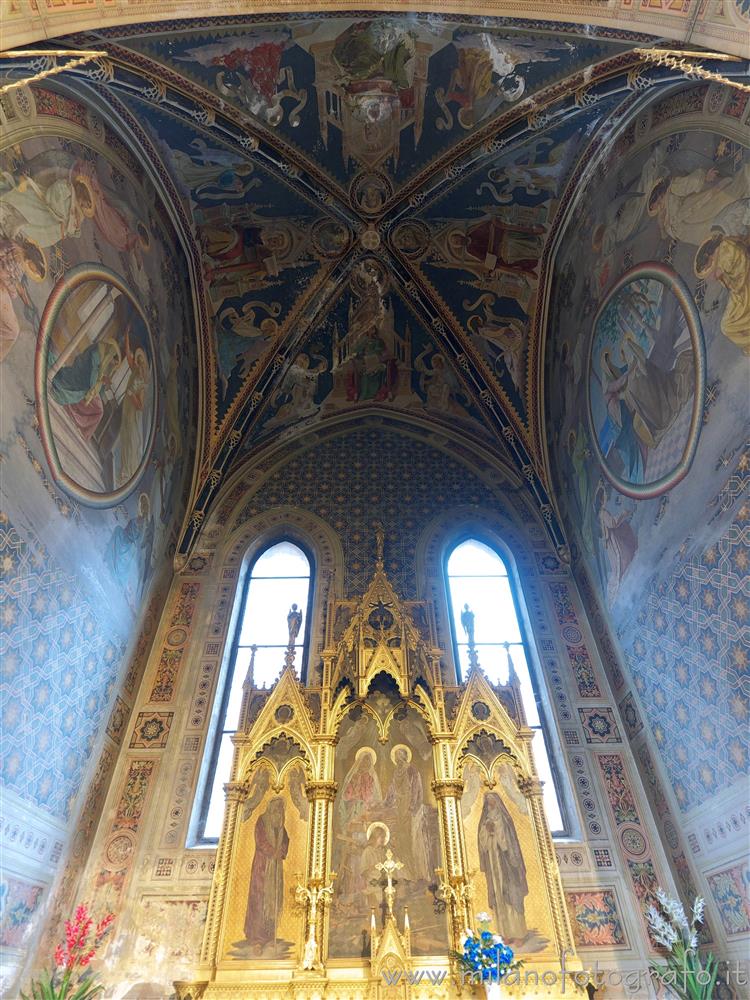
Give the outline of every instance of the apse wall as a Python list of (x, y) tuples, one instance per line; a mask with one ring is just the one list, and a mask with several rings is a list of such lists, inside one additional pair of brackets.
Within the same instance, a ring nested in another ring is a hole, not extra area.
[(111, 909), (119, 915), (101, 971), (117, 997), (167, 995), (173, 979), (187, 980), (196, 972), (216, 849), (194, 844), (192, 822), (210, 747), (211, 718), (219, 702), (236, 619), (236, 600), (247, 564), (266, 545), (286, 536), (305, 546), (315, 565), (308, 678), (312, 706), (328, 598), (363, 595), (376, 565), (375, 523), (384, 525), (385, 567), (399, 595), (434, 601), (447, 678), (453, 667), (442, 560), (452, 542), (475, 531), (499, 540), (512, 554), (523, 594), (528, 630), (547, 690), (547, 704), (570, 820), (570, 836), (554, 842), (577, 948), (584, 962), (634, 976), (632, 996), (649, 995), (635, 988), (654, 953), (642, 916), (657, 886), (674, 887), (623, 727), (570, 571), (552, 550), (545, 527), (527, 505), (525, 487), (503, 463), (457, 437), (425, 432), (399, 418), (361, 414), (250, 456), (227, 480), (214, 508), (205, 520), (193, 556), (173, 579), (129, 725), (122, 729), (122, 748), (80, 890), (98, 912)]
[(19, 963), (30, 953), (49, 908), (50, 887), (66, 862), (64, 906), (83, 862), (122, 737), (157, 609), (161, 607), (190, 479), (193, 445), (186, 430), (194, 420), (194, 355), (190, 289), (178, 239), (142, 162), (95, 110), (69, 94), (35, 87), (16, 90), (2, 98), (4, 145), (0, 186), (0, 373), (2, 401), (0, 512), (2, 703), (2, 910), (3, 984), (9, 989)]
[(676, 870), (697, 869), (696, 889), (708, 897), (718, 950), (741, 955), (750, 934), (747, 791), (750, 636), (748, 629), (748, 355), (750, 351), (750, 290), (748, 96), (730, 88), (695, 86), (664, 96), (637, 114), (587, 179), (557, 254), (546, 367), (549, 449), (563, 510), (576, 552), (576, 572), (590, 612), (617, 641), (613, 678), (623, 720), (644, 775), (665, 844)]

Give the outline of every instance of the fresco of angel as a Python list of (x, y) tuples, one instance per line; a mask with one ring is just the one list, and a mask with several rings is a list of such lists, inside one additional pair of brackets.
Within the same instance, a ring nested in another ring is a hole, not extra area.
[[(213, 74), (213, 84), (221, 95), (233, 101), (249, 114), (261, 118), (272, 126), (278, 126), (283, 120), (284, 113), (281, 103), (283, 97), (292, 97), (298, 102), (290, 113), (290, 125), (299, 125), (299, 115), (307, 100), (306, 92), (295, 87), (292, 68), (281, 66), (283, 55), (292, 42), (291, 32), (286, 27), (236, 35), (226, 36), (219, 41), (189, 49), (177, 57), (178, 61), (197, 63)], [(279, 90), (282, 83), (287, 85)]]
[(460, 382), (454, 371), (450, 368), (442, 354), (434, 352), (434, 348), (428, 344), (425, 348), (414, 360), (414, 370), (420, 374), (419, 388), (425, 399), (425, 407), (440, 413), (466, 417), (468, 414), (464, 406), (459, 402), (459, 398), (466, 398)]
[[(487, 190), (498, 204), (510, 204), (516, 200), (516, 191), (520, 190), (530, 197), (536, 197), (544, 193), (548, 198), (554, 196), (563, 171), (566, 154), (571, 144), (569, 138), (555, 144), (552, 139), (544, 138), (539, 140), (527, 155), (524, 163), (513, 162), (492, 168), (487, 173), (488, 179), (480, 184), (475, 193), (481, 194)], [(540, 155), (546, 147), (548, 151), (546, 161), (540, 161)]]
[[(472, 304), (464, 301), (464, 308), (472, 310), (482, 307), (483, 316), (475, 313), (469, 317), (466, 324), (472, 335), (472, 339), (484, 342), (484, 352), (497, 372), (498, 361), (502, 362), (518, 392), (523, 393), (524, 379), (523, 364), (528, 332), (526, 323), (520, 318), (497, 315), (493, 309), (495, 297), (489, 294), (484, 294)], [(487, 346), (495, 350), (488, 351)]]
[(449, 105), (458, 105), (457, 120), (462, 129), (469, 129), (505, 104), (513, 103), (524, 95), (526, 84), (523, 68), (532, 63), (557, 61), (575, 49), (570, 43), (549, 43), (523, 40), (517, 37), (511, 39), (487, 32), (458, 34), (453, 43), (457, 56), (457, 62), (446, 88), (437, 88), (435, 96), (443, 114), (435, 123), (439, 130), (453, 129), (454, 117)]
[[(648, 193), (646, 202), (648, 214), (657, 219), (663, 236), (698, 247), (705, 240), (709, 237), (717, 224), (717, 217), (737, 202), (750, 198), (750, 162), (745, 162), (735, 173), (728, 173), (725, 164), (719, 166), (705, 162), (706, 157), (700, 157), (704, 162), (685, 173), (679, 173), (679, 157), (670, 158), (671, 173), (658, 179)], [(699, 154), (692, 153), (691, 160), (699, 159)]]

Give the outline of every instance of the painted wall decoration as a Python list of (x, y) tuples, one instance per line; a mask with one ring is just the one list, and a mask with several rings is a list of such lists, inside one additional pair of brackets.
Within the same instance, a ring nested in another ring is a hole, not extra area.
[(352, 958), (369, 955), (369, 929), (372, 910), (380, 917), (384, 906), (383, 881), (376, 865), (384, 861), (387, 848), (405, 865), (397, 875), (396, 911), (400, 926), (403, 922), (403, 907), (407, 905), (417, 954), (439, 954), (447, 948), (447, 921), (436, 897), (437, 883), (434, 869), (442, 864), (437, 804), (430, 786), (432, 778), (432, 751), (421, 721), (410, 708), (392, 721), (386, 743), (379, 742), (376, 723), (371, 714), (355, 708), (341, 725), (335, 769), (338, 790), (334, 804), (332, 870), (337, 872), (336, 889), (330, 909), (329, 953), (332, 958)]
[(549, 447), (572, 536), (608, 611), (681, 809), (686, 812), (739, 780), (748, 767), (747, 704), (740, 677), (748, 658), (745, 605), (735, 599), (735, 566), (747, 563), (746, 510), (747, 342), (746, 281), (750, 163), (746, 121), (749, 106), (716, 87), (690, 86), (650, 104), (636, 124), (624, 130), (582, 191), (556, 261), (547, 353), (548, 413)]
[(527, 801), (518, 788), (514, 772), (510, 764), (500, 762), (495, 767), (492, 787), (487, 785), (478, 766), (470, 762), (464, 769), (464, 790), (461, 802), (468, 856), (474, 875), (475, 893), (473, 903), (477, 912), (486, 911), (493, 916), (493, 925), (514, 950), (526, 954), (544, 951), (553, 939), (552, 929), (546, 924), (549, 918), (542, 898), (543, 888), (534, 882), (536, 867), (531, 862), (535, 851)]
[[(539, 258), (555, 223), (561, 188), (572, 167), (577, 143), (591, 138), (624, 93), (627, 63), (618, 60), (641, 38), (626, 27), (600, 30), (524, 20), (403, 14), (349, 16), (310, 11), (276, 16), (203, 17), (190, 24), (130, 25), (105, 32), (117, 64), (110, 87), (121, 111), (149, 135), (181, 193), (193, 231), (192, 253), (204, 275), (202, 340), (205, 345), (208, 418), (202, 429), (205, 454), (199, 477), (216, 492), (210, 468), (237, 450), (237, 434), (254, 433), (272, 419), (288, 430), (298, 408), (307, 420), (345, 367), (332, 343), (341, 286), (348, 283), (361, 247), (378, 254), (396, 295), (422, 314), (410, 323), (414, 344), (381, 359), (401, 368), (401, 384), (411, 383), (411, 406), (422, 407), (427, 420), (483, 415), (498, 443), (509, 441), (519, 468), (533, 465), (541, 504), (547, 491), (539, 448), (537, 409), (528, 375), (536, 369), (537, 285), (547, 263)], [(536, 112), (550, 100), (563, 114), (553, 121)], [(582, 82), (597, 91), (569, 107)], [(555, 513), (549, 528), (557, 546), (563, 543)], [(187, 526), (179, 548), (186, 553), (194, 528)], [(610, 65), (620, 77), (614, 89), (608, 85)], [(402, 393), (393, 403), (404, 407), (410, 396)]]
[[(133, 949), (133, 963), (142, 977), (144, 968), (156, 968), (166, 960), (168, 964), (173, 975), (188, 974), (191, 969), (195, 954), (199, 951), (205, 922), (207, 904), (204, 898), (144, 896), (134, 912), (135, 938)], [(161, 945), (156, 942), (168, 939), (169, 945), (164, 955), (161, 951)]]
[(4, 875), (0, 883), (0, 944), (5, 948), (22, 948), (29, 937), (29, 923), (42, 902), (44, 886), (31, 882), (26, 879), (16, 878)]
[[(111, 717), (110, 735), (118, 739), (125, 718), (114, 703), (153, 583), (162, 584), (182, 519), (192, 470), (195, 351), (188, 277), (179, 240), (141, 158), (86, 104), (52, 88), (20, 91), (9, 105), (4, 128), (0, 188), (0, 365), (2, 384), (0, 527), (3, 568), (3, 597), (2, 782), (28, 805), (71, 829), (94, 768), (92, 758)], [(54, 862), (38, 873), (46, 885), (69, 844), (62, 842)]]
[(603, 947), (608, 949), (627, 946), (627, 941), (618, 909), (616, 895), (614, 889), (597, 889), (566, 891), (565, 895), (577, 948), (583, 949)]
[(677, 274), (659, 264), (642, 264), (625, 273), (608, 292), (593, 323), (588, 362), (588, 404), (589, 434), (604, 475), (621, 493), (634, 497), (647, 497), (660, 495), (686, 475), (697, 449), (705, 398), (705, 354), (699, 313), (687, 288)]
[(307, 14), (277, 20), (244, 18), (230, 26), (206, 19), (203, 29), (179, 35), (125, 28), (115, 32), (122, 45), (194, 80), (313, 157), (343, 187), (355, 176), (368, 178), (362, 203), (377, 211), (389, 193), (441, 152), (456, 144), (472, 129), (513, 106), (539, 88), (623, 48), (617, 39), (529, 31), (519, 32), (470, 19), (408, 15), (377, 15), (361, 18)]
[(111, 506), (134, 489), (148, 462), (155, 437), (157, 408), (154, 347), (144, 308), (115, 272), (83, 264), (69, 271), (53, 289), (41, 321), (36, 365), (38, 414), (45, 454), (57, 480), (70, 492), (93, 504)]
[(297, 875), (305, 871), (305, 858), (309, 804), (304, 794), (304, 773), (298, 761), (287, 770), (281, 791), (273, 787), (270, 767), (261, 766), (252, 777), (250, 794), (243, 808), (238, 836), (243, 846), (240, 857), (233, 870), (234, 904), (228, 918), (229, 924), (225, 936), (229, 959), (287, 959), (295, 953), (298, 912), (293, 901)]
[(750, 866), (746, 863), (741, 863), (708, 875), (708, 882), (725, 931), (728, 936), (745, 935), (750, 933)]

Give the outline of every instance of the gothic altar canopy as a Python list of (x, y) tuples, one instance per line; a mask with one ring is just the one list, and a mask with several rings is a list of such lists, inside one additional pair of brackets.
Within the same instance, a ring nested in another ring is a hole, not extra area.
[[(307, 686), (296, 675), (292, 642), (280, 677), (271, 689), (254, 686), (252, 663), (246, 680), (203, 945), (194, 981), (175, 983), (180, 1000), (239, 997), (412, 998), (455, 996), (459, 972), (451, 957), (482, 911), (523, 961), (519, 985), (503, 987), (507, 995), (533, 997), (577, 994), (571, 979), (563, 986), (560, 974), (561, 954), (571, 975), (577, 963), (531, 749), (532, 731), (526, 724), (515, 674), (505, 686), (493, 686), (477, 665), (462, 685), (444, 684), (433, 604), (428, 601), (401, 601), (385, 573), (380, 540), (376, 570), (365, 595), (355, 600), (331, 600), (327, 607), (322, 669)], [(462, 995), (474, 995), (478, 989), (467, 982)]]

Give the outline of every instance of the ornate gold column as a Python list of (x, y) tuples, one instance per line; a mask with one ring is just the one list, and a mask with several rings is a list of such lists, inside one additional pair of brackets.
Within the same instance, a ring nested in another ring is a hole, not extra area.
[(440, 894), (450, 908), (451, 922), (452, 945), (455, 950), (460, 950), (460, 942), (465, 929), (471, 926), (473, 919), (471, 908), (471, 887), (466, 868), (466, 853), (464, 839), (463, 825), (460, 814), (460, 800), (463, 793), (463, 781), (458, 779), (445, 780), (435, 779), (431, 786), (438, 802), (445, 850), (445, 869), (437, 871), (441, 877)]
[[(338, 785), (332, 780), (309, 781), (304, 789), (311, 806), (309, 851), (306, 878), (308, 891), (318, 891), (331, 884), (333, 877), (329, 871), (329, 862), (332, 815), (332, 806)], [(310, 940), (312, 928), (318, 951), (317, 959), (322, 969), (327, 951), (328, 918), (326, 905), (314, 906), (308, 904), (304, 924), (304, 941)], [(314, 928), (310, 927), (311, 913), (315, 923)], [(323, 904), (328, 901), (323, 897)], [(335, 893), (335, 882), (333, 888)]]
[(232, 856), (239, 809), (246, 796), (246, 788), (241, 782), (231, 782), (225, 785), (226, 807), (223, 826), (219, 842), (216, 861), (216, 868), (209, 898), (208, 910), (201, 957), (201, 965), (210, 967), (212, 974), (216, 969), (218, 941), (221, 921), (223, 913), (231, 860)]
[(559, 953), (575, 954), (575, 949), (566, 904), (563, 896), (556, 857), (543, 810), (542, 786), (537, 777), (519, 779), (518, 787), (526, 799), (536, 835), (544, 878), (543, 883), (547, 890)]

